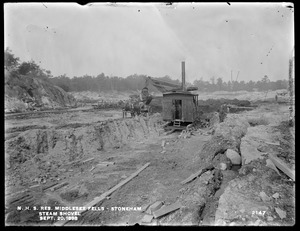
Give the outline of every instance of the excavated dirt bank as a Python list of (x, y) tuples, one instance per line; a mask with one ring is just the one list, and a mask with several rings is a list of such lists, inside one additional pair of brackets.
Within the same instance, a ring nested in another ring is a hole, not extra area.
[[(109, 149), (118, 149), (125, 145), (130, 145), (131, 141), (139, 141), (152, 136), (157, 136), (162, 122), (160, 116), (153, 116), (149, 119), (141, 117), (136, 119), (118, 120), (97, 123), (95, 124), (69, 124), (48, 129), (44, 126), (43, 129), (29, 129), (6, 141), (5, 146), (7, 174), (11, 179), (7, 181), (7, 190), (10, 191), (9, 188), (19, 185), (27, 187), (33, 184), (32, 179), (39, 178), (51, 179), (56, 177), (57, 173), (55, 170), (68, 163), (79, 160), (83, 160), (98, 155), (102, 152)], [(20, 132), (16, 127), (12, 132)], [(47, 170), (52, 169), (52, 171)]]

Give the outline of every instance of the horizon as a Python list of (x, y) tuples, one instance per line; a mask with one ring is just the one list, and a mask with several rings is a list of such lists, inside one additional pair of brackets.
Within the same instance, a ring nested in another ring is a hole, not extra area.
[(181, 80), (181, 62), (185, 61), (186, 81), (192, 83), (196, 80), (210, 81), (210, 77), (221, 78), (226, 82), (230, 81), (231, 71), (233, 80), (238, 76), (238, 81), (259, 81), (266, 75), (273, 81), (288, 79), (288, 65), (294, 45), (294, 10), (283, 3), (229, 3), (179, 3), (168, 5), (161, 3), (151, 3), (145, 4), (127, 3), (109, 4), (101, 3), (82, 6), (74, 3), (4, 3), (5, 34), (5, 48), (9, 47), (14, 55), (22, 61), (34, 60), (41, 68), (50, 70), (53, 76), (65, 75), (71, 78), (87, 75), (94, 76), (103, 73), (107, 76), (125, 77), (136, 74), (157, 77), (169, 76), (174, 80)]

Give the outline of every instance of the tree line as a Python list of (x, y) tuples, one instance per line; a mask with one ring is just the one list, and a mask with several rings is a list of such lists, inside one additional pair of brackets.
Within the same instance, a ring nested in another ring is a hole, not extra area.
[(241, 90), (250, 91), (265, 91), (272, 90), (287, 89), (288, 85), (288, 80), (284, 80), (270, 81), (269, 77), (266, 75), (264, 75), (261, 80), (255, 81), (251, 80), (247, 82), (243, 81), (239, 81), (235, 80), (231, 81), (225, 81), (220, 77), (216, 79), (213, 77), (208, 81), (204, 81), (202, 77), (200, 80), (196, 80), (193, 82), (194, 86), (197, 86), (200, 91), (208, 92), (219, 91), (243, 91)]
[[(54, 84), (62, 88), (66, 91), (109, 91), (133, 91), (140, 90), (145, 86), (147, 75), (141, 75), (135, 74), (128, 76), (125, 78), (114, 76), (107, 76), (103, 73), (96, 76), (85, 75), (80, 77), (75, 76), (72, 78), (70, 78), (65, 75), (60, 76), (51, 78), (50, 81)], [(173, 80), (168, 76), (157, 78), (157, 79), (177, 84), (180, 84), (179, 80)], [(150, 85), (148, 87), (150, 91), (159, 92), (156, 88)]]
[(7, 47), (4, 53), (4, 67), (5, 69), (13, 74), (17, 74), (39, 78), (41, 78), (47, 81), (52, 77), (53, 77), (50, 70), (47, 70), (43, 69), (33, 60), (25, 62), (20, 62), (20, 58), (15, 56), (9, 48)]
[[(71, 78), (65, 74), (58, 76), (53, 76), (50, 70), (43, 69), (33, 60), (26, 62), (20, 62), (19, 58), (15, 56), (9, 48), (6, 48), (5, 52), (5, 69), (11, 72), (27, 76), (31, 76), (37, 78), (41, 78), (54, 84), (62, 88), (67, 92), (94, 91), (132, 91), (141, 90), (145, 85), (146, 75), (133, 74), (124, 78), (116, 76), (107, 76), (103, 73), (99, 74), (96, 76), (87, 75), (81, 76), (75, 76)], [(288, 85), (288, 80), (284, 80), (270, 81), (269, 77), (265, 75), (257, 82), (250, 80), (249, 82), (241, 81), (223, 81), (222, 77), (215, 78), (211, 76), (210, 81), (206, 81), (201, 78), (196, 80), (192, 83), (187, 83), (187, 85), (194, 85), (201, 91), (205, 92), (222, 91), (239, 91), (243, 90), (250, 91), (263, 91), (283, 89), (287, 89)], [(168, 76), (167, 76), (157, 78), (157, 79), (177, 84), (181, 84), (179, 80), (173, 80)], [(158, 92), (156, 88), (150, 85), (148, 90)]]

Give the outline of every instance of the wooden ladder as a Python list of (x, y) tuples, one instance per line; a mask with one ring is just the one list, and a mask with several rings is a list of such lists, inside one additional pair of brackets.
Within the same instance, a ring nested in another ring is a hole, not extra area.
[(173, 126), (178, 127), (180, 127), (181, 123), (181, 121), (179, 120), (174, 120)]

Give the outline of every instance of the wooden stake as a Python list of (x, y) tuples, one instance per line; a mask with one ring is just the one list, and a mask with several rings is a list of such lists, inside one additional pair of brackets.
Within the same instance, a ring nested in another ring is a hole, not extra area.
[(231, 71), (231, 92), (233, 90), (233, 86), (232, 75), (232, 69)]

